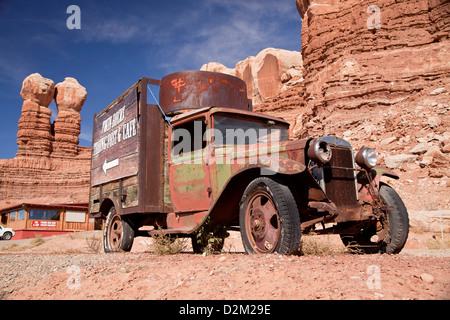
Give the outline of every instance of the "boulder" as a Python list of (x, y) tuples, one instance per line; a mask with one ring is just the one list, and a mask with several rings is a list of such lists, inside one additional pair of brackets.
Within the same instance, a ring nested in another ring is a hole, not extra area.
[(438, 95), (442, 93), (445, 93), (447, 91), (446, 88), (442, 87), (440, 88), (438, 88), (430, 92), (430, 95)]
[(85, 101), (87, 96), (87, 92), (85, 87), (81, 86), (75, 78), (66, 77), (64, 81), (56, 85), (56, 90), (55, 101), (59, 111), (66, 110), (71, 110), (76, 112), (80, 112), (83, 105)]
[(417, 158), (417, 156), (413, 155), (403, 154), (399, 154), (397, 155), (389, 156), (384, 159), (386, 167), (393, 169), (399, 168), (402, 164), (407, 163), (413, 163)]
[(440, 117), (434, 116), (428, 118), (427, 123), (430, 128), (435, 128), (439, 127), (442, 123), (442, 119), (441, 121)]
[(227, 74), (234, 76), (236, 75), (236, 73), (235, 69), (232, 69), (227, 67), (222, 64), (215, 62), (211, 62), (206, 64), (205, 64), (199, 69), (202, 71), (206, 71), (222, 73)]
[(415, 154), (419, 155), (425, 153), (430, 147), (431, 146), (427, 143), (420, 143), (411, 149), (410, 152), (411, 154)]
[(25, 78), (23, 82), (22, 88), (20, 94), (25, 101), (29, 100), (34, 102), (43, 107), (48, 107), (53, 99), (55, 90), (55, 83), (50, 79), (44, 78), (38, 73), (34, 73)]

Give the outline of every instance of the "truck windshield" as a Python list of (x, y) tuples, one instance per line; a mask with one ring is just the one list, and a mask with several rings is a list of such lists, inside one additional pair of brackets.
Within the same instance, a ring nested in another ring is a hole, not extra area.
[(214, 145), (249, 145), (259, 143), (274, 143), (288, 140), (288, 125), (270, 119), (247, 117), (224, 115), (220, 114), (221, 115), (214, 115)]

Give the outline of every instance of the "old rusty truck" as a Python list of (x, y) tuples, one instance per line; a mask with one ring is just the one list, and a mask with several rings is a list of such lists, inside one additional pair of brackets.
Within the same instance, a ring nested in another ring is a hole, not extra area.
[[(182, 71), (165, 76), (160, 80), (143, 77), (101, 112), (94, 116), (89, 214), (91, 218), (103, 219), (103, 242), (105, 252), (129, 251), (136, 236), (172, 235), (176, 237), (192, 237), (195, 253), (203, 250), (202, 244), (196, 243), (196, 234), (207, 225), (210, 230), (239, 230), (246, 253), (268, 253), (291, 254), (298, 252), (302, 233), (339, 234), (344, 244), (355, 251), (366, 253), (399, 253), (408, 237), (409, 219), (405, 205), (394, 189), (380, 178), (399, 179), (395, 172), (377, 165), (377, 156), (373, 149), (366, 146), (355, 152), (350, 143), (336, 136), (313, 137), (294, 141), (288, 137), (289, 123), (281, 118), (253, 112), (244, 81), (230, 75), (200, 71)], [(159, 88), (159, 100), (152, 92)]]

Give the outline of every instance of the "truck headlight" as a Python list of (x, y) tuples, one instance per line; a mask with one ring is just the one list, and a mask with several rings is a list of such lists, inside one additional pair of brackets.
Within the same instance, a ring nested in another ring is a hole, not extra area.
[(312, 140), (312, 141), (308, 150), (308, 157), (312, 160), (318, 164), (324, 164), (330, 161), (332, 155), (332, 151), (330, 145), (325, 141), (319, 138)]
[(377, 163), (377, 159), (376, 152), (372, 149), (368, 147), (362, 147), (356, 155), (355, 160), (358, 165), (364, 168), (369, 169), (375, 167)]

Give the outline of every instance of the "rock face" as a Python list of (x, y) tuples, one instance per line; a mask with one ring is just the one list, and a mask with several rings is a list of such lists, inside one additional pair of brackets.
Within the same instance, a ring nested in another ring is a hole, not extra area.
[[(69, 78), (55, 86), (54, 82), (36, 73), (25, 78), (20, 95), (23, 99), (22, 112), (18, 125), (18, 151), (14, 159), (6, 159), (0, 160), (0, 207), (22, 202), (54, 203), (71, 202), (88, 202), (90, 158), (90, 148), (78, 146), (81, 120), (80, 111), (86, 98), (86, 89), (79, 84), (74, 78)], [(51, 111), (48, 107), (54, 98), (58, 109), (58, 115), (54, 123), (50, 123)]]
[(430, 88), (444, 88), (439, 92), (445, 92), (446, 81), (450, 76), (449, 42), (450, 26), (450, 2), (443, 0), (426, 1), (422, 0), (388, 0), (376, 3), (366, 0), (339, 1), (335, 0), (319, 0), (312, 2), (308, 0), (296, 0), (297, 7), (302, 18), (302, 53), (305, 72), (305, 97), (309, 108), (326, 108), (330, 109), (341, 108), (353, 109), (365, 106), (374, 107), (390, 105), (403, 101), (411, 95), (423, 91), (428, 93)]
[(237, 63), (235, 69), (231, 69), (215, 62), (203, 65), (200, 70), (207, 71), (219, 72), (237, 76), (246, 82), (247, 88), (247, 97), (252, 100), (255, 105), (263, 102), (267, 99), (275, 97), (303, 80), (303, 75), (302, 60), (300, 52), (280, 49), (268, 48), (255, 55), (256, 57), (251, 56), (244, 60)]
[(54, 147), (54, 153), (61, 156), (73, 154), (74, 155), (78, 153), (78, 148), (81, 118), (80, 113), (82, 106), (87, 98), (87, 92), (85, 88), (79, 84), (77, 80), (73, 78), (66, 78), (65, 81), (57, 84), (56, 89), (55, 101), (58, 109), (58, 116), (54, 123), (55, 140)]

